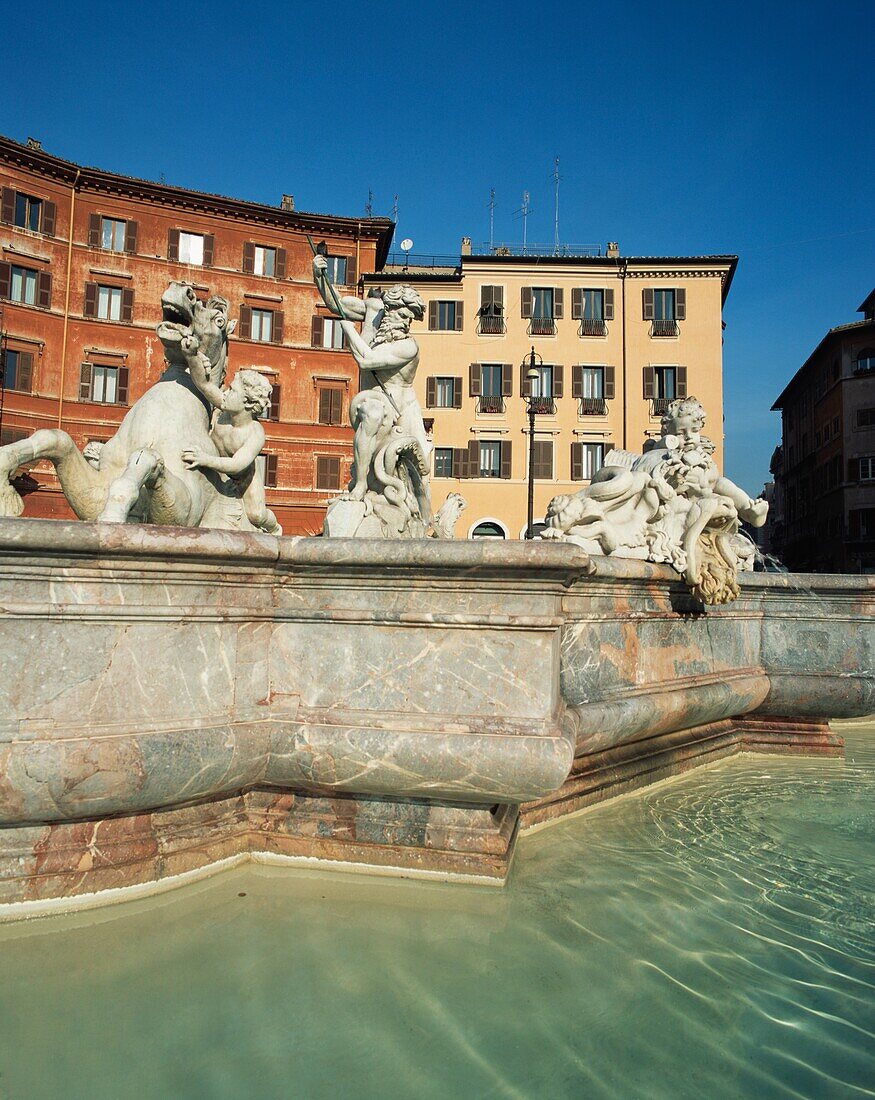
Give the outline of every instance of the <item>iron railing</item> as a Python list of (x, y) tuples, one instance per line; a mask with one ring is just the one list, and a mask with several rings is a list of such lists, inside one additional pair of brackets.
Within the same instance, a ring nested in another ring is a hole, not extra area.
[(581, 318), (579, 333), (581, 337), (598, 337), (607, 335), (607, 329), (606, 322), (602, 319), (591, 319)]
[(551, 257), (555, 256), (597, 257), (601, 255), (601, 246), (594, 244), (544, 244), (538, 243), (521, 245), (517, 244), (483, 242), (478, 247), (478, 255)]
[(478, 330), (479, 334), (488, 335), (496, 335), (503, 334), (507, 331), (503, 315), (481, 314), (478, 319)]
[(653, 398), (651, 404), (651, 416), (663, 416), (667, 411), (670, 403), (672, 399), (668, 398)]
[(503, 396), (489, 395), (480, 395), (478, 403), (478, 413), (501, 414), (505, 412), (505, 404)]
[(531, 318), (528, 330), (529, 335), (536, 336), (551, 336), (555, 334), (556, 330), (555, 322), (553, 318)]
[(673, 337), (679, 335), (679, 329), (676, 320), (672, 319), (654, 319), (652, 323), (651, 335), (654, 337)]
[(556, 411), (556, 406), (553, 398), (539, 397), (528, 397), (527, 400), (537, 415), (553, 415)]
[(598, 397), (581, 397), (579, 410), (580, 416), (602, 416), (607, 414), (607, 405), (605, 399)]

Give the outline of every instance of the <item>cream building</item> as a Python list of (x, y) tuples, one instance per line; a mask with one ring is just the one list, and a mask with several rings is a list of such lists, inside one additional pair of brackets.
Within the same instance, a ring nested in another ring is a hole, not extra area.
[(458, 536), (520, 538), (525, 536), (529, 453), (526, 374), (535, 351), (534, 518), (540, 522), (553, 495), (580, 491), (612, 446), (640, 452), (647, 438), (658, 435), (661, 412), (674, 396), (697, 395), (709, 412), (707, 432), (717, 445), (716, 460), (723, 466), (722, 308), (737, 264), (736, 256), (660, 257), (621, 257), (615, 244), (603, 255), (474, 255), (466, 238), (457, 267), (390, 266), (364, 279), (369, 286), (401, 281), (413, 285), (427, 302), (426, 316), (413, 327), (422, 352), (416, 388), (433, 441), (433, 501), (436, 509), (452, 491), (461, 492), (469, 503), (457, 530)]

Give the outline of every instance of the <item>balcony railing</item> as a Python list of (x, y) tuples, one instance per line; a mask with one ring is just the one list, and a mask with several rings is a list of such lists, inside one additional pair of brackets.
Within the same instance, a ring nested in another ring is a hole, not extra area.
[(651, 402), (651, 416), (656, 417), (660, 417), (665, 414), (672, 399), (666, 398), (653, 398)]
[(607, 414), (607, 405), (604, 398), (588, 397), (581, 397), (579, 412), (581, 416), (603, 416)]
[(601, 319), (590, 319), (582, 318), (580, 324), (579, 335), (583, 337), (599, 337), (607, 335), (607, 329), (606, 322)]
[(555, 335), (556, 329), (554, 318), (531, 318), (528, 330), (529, 335), (536, 336), (550, 336)]
[(486, 315), (480, 315), (478, 322), (478, 333), (484, 335), (497, 335), (504, 334), (506, 330), (504, 316), (488, 314)]
[(556, 406), (553, 398), (541, 397), (528, 397), (527, 400), (537, 415), (553, 415), (556, 411)]
[(502, 414), (506, 410), (503, 396), (487, 395), (481, 395), (478, 402), (478, 412), (488, 414)]
[(674, 337), (679, 335), (679, 329), (676, 320), (672, 319), (664, 320), (653, 319), (652, 322), (651, 336), (656, 337)]

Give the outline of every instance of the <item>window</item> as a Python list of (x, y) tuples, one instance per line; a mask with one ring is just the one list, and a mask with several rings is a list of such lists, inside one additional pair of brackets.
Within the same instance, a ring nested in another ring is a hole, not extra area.
[(503, 372), (501, 364), (481, 364), (481, 395), (485, 397), (494, 398), (500, 398), (502, 395), (502, 384)]
[(122, 292), (121, 288), (98, 286), (97, 318), (116, 321), (121, 320), (122, 298)]
[(348, 273), (348, 258), (341, 256), (327, 256), (327, 274), (332, 283), (343, 285), (347, 283)]
[(850, 537), (855, 539), (862, 538), (870, 538), (875, 536), (875, 508), (849, 510), (849, 521)]
[(272, 311), (252, 308), (251, 313), (251, 324), (250, 331), (252, 340), (264, 342), (271, 342), (273, 314)]
[(533, 379), (528, 382), (528, 391), (530, 396), (537, 398), (552, 399), (554, 395), (553, 378), (553, 367), (550, 365), (540, 365), (535, 368), (538, 374), (537, 378)]
[(601, 290), (592, 290), (584, 289), (582, 292), (582, 319), (604, 321), (604, 292)]
[(490, 521), (484, 521), (477, 524), (471, 532), (471, 539), (502, 539), (506, 538), (506, 534), (502, 526), (496, 522)]
[(554, 315), (553, 310), (554, 297), (552, 288), (537, 288), (532, 288), (532, 318), (539, 320), (552, 320)]
[(537, 480), (553, 480), (553, 441), (535, 439), (533, 444), (532, 465), (533, 478)]
[(35, 305), (37, 301), (38, 287), (38, 272), (12, 264), (9, 298), (13, 301), (25, 304)]
[(461, 471), (462, 476), (477, 477), (500, 478), (509, 479), (511, 475), (511, 442), (495, 440), (470, 441), (468, 450), (467, 471)]
[(668, 366), (644, 367), (644, 397), (654, 400), (650, 415), (660, 415), (665, 412), (669, 403), (674, 399), (685, 397), (687, 393), (687, 371), (685, 367)]
[(103, 217), (101, 221), (101, 245), (103, 249), (119, 252), (125, 251), (126, 221)]
[(589, 367), (585, 366), (581, 368), (581, 399), (604, 399), (604, 368), (600, 366)]
[(340, 488), (340, 458), (333, 456), (317, 456), (316, 463), (316, 489), (336, 490)]
[(79, 400), (108, 404), (126, 404), (128, 399), (128, 368), (103, 364), (82, 363), (80, 374)]
[(501, 457), (501, 441), (481, 441), (479, 445), (479, 477), (500, 477)]
[(859, 458), (859, 480), (864, 481), (875, 480), (875, 457), (871, 456)]
[(428, 330), (453, 331), (461, 331), (463, 322), (463, 302), (454, 300), (437, 300), (429, 302), (428, 315)]
[(504, 316), (504, 287), (496, 285), (481, 286), (481, 303), (479, 315), (479, 333), (484, 334), (500, 334), (505, 331)]
[(677, 373), (675, 367), (659, 367), (654, 368), (655, 376), (655, 396), (666, 401), (673, 401), (677, 396)]
[(204, 266), (204, 235), (196, 234), (180, 231), (179, 236), (179, 247), (178, 256), (179, 262), (199, 266)]
[(280, 418), (281, 396), (281, 386), (276, 383), (271, 383), (271, 392), (270, 405), (268, 411), (264, 416), (264, 419), (277, 422)]
[(129, 287), (123, 288), (86, 282), (83, 316), (125, 323), (131, 323), (133, 319), (133, 290)]
[(456, 379), (452, 377), (439, 377), (435, 379), (435, 396), (434, 407), (449, 408), (455, 407), (455, 389)]
[(323, 318), (323, 324), (322, 347), (334, 350), (340, 350), (344, 348), (344, 333), (342, 328), (338, 319), (328, 318)]
[(25, 228), (35, 232), (39, 232), (42, 214), (43, 203), (40, 199), (18, 192), (15, 195), (15, 201), (14, 226)]
[(530, 318), (529, 332), (533, 335), (554, 335), (556, 330), (554, 321), (563, 316), (563, 303), (564, 293), (562, 288), (552, 287), (523, 287), (521, 291), (521, 313), (524, 318)]
[(580, 336), (603, 336), (607, 334), (606, 321), (614, 319), (614, 290), (575, 288), (572, 292), (572, 318), (581, 320)]
[(572, 443), (571, 465), (572, 469), (572, 480), (591, 480), (594, 474), (600, 469), (604, 462), (605, 444), (592, 442)]
[(868, 348), (861, 351), (857, 358), (855, 366), (855, 371), (861, 373), (867, 373), (875, 370), (875, 349)]
[(857, 427), (869, 427), (875, 425), (875, 407), (858, 408), (856, 415)]
[(440, 477), (449, 478), (453, 477), (453, 448), (436, 448), (434, 454), (434, 477)]
[[(284, 317), (282, 311), (254, 308), (244, 304), (240, 309), (239, 337), (243, 339), (261, 342), (271, 342), (275, 344), (282, 344), (283, 338)], [(320, 337), (321, 335), (321, 318), (314, 318), (314, 339), (316, 335), (315, 321), (320, 320)], [(322, 346), (317, 343), (313, 346)]]
[(652, 322), (651, 335), (656, 336), (677, 336), (679, 331), (676, 321), (686, 319), (685, 289), (669, 289), (643, 288), (643, 318)]
[(318, 392), (319, 397), (318, 423), (336, 426), (342, 424), (342, 404), (343, 394), (341, 390), (336, 388), (320, 387)]
[(21, 351), (14, 349), (6, 349), (3, 367), (3, 384), (5, 388), (31, 393), (32, 385), (33, 353)]
[(254, 251), (254, 259), (253, 274), (274, 277), (276, 273), (276, 249), (268, 247), (259, 246), (255, 246)]
[(654, 308), (653, 319), (658, 320), (676, 320), (675, 307), (675, 294), (674, 290), (654, 290)]

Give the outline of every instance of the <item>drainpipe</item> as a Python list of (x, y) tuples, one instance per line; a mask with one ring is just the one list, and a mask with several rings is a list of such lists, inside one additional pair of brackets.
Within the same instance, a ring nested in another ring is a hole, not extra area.
[(622, 325), (622, 367), (623, 401), (622, 446), (623, 451), (628, 449), (628, 431), (629, 399), (627, 382), (626, 309), (625, 285), (628, 265), (628, 261), (624, 259), (620, 270), (621, 290)]
[(65, 376), (71, 281), (72, 252), (74, 228), (75, 198), (77, 185), (81, 174), (81, 168), (77, 168), (76, 174), (71, 189), (70, 219), (69, 224), (65, 298), (60, 375), (58, 415), (58, 427), (62, 428), (64, 398)]
[(362, 280), (360, 253), (361, 227), (361, 222), (357, 221), (356, 238), (356, 263), (357, 285), (361, 284)]

